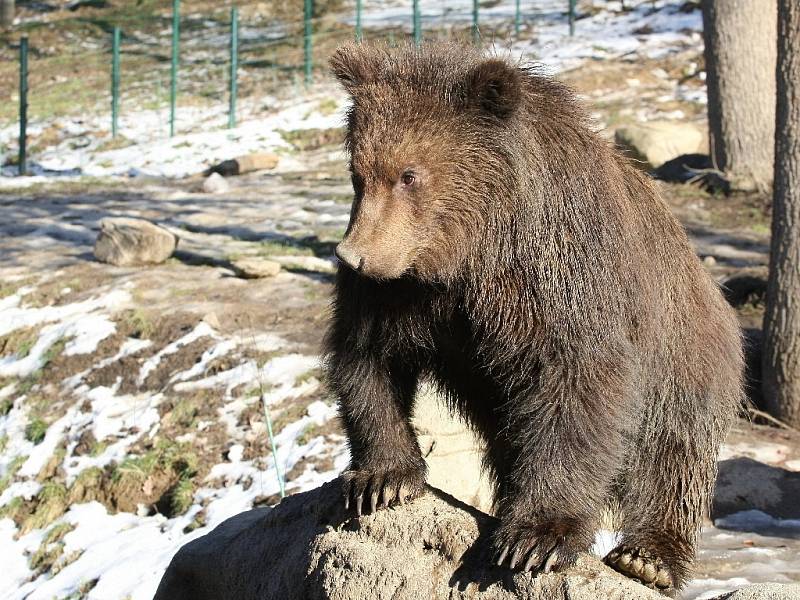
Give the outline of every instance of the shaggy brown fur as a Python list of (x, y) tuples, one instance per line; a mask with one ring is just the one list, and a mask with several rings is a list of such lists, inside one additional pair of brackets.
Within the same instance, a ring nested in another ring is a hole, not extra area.
[(564, 567), (590, 548), (601, 514), (610, 507), (617, 512), (623, 540), (605, 560), (618, 570), (666, 592), (679, 588), (686, 578), (715, 476), (717, 451), (742, 398), (740, 337), (736, 319), (694, 254), (682, 228), (659, 197), (652, 183), (591, 131), (570, 90), (532, 70), (460, 45), (430, 45), (421, 49), (350, 45), (339, 49), (331, 59), (332, 70), (352, 96), (347, 138), (355, 196), (348, 230), (336, 253), (345, 264), (339, 267), (333, 318), (326, 342), (328, 379), (338, 397), (352, 452), (345, 493), (360, 515), (365, 497), (373, 509), (420, 495), (427, 472), (410, 421), (419, 380), (433, 381), (485, 441), (486, 466), (496, 483), (496, 505), (501, 524), (494, 537), (498, 564), (547, 571)]

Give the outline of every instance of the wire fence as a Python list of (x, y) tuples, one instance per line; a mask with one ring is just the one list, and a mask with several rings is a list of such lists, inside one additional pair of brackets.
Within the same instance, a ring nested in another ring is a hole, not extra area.
[[(178, 116), (181, 109), (202, 106), (226, 106), (228, 127), (236, 127), (238, 98), (270, 94), (281, 88), (301, 91), (326, 77), (326, 57), (345, 40), (383, 40), (391, 45), (409, 41), (419, 44), (435, 39), (471, 39), (474, 44), (499, 43), (509, 46), (540, 18), (558, 22), (574, 33), (577, 11), (576, 0), (441, 0), (434, 3), (411, 0), (396, 3), (355, 0), (354, 10), (318, 10), (314, 0), (302, 0), (302, 14), (299, 19), (269, 17), (228, 7), (192, 13), (183, 12), (180, 0), (172, 0), (172, 13), (143, 17), (133, 12), (110, 19), (94, 19), (90, 24), (103, 30), (102, 37), (88, 38), (68, 31), (61, 34), (74, 43), (55, 48), (40, 43), (33, 31), (19, 45), (19, 78), (17, 115), (11, 105), (0, 109), (0, 120), (20, 120), (18, 170), (25, 174), (28, 118), (44, 123), (56, 116), (75, 114), (108, 114), (108, 129), (114, 137), (125, 132), (119, 125), (120, 112), (170, 108), (167, 133), (174, 136), (179, 129)], [(612, 2), (625, 8), (623, 1)]]

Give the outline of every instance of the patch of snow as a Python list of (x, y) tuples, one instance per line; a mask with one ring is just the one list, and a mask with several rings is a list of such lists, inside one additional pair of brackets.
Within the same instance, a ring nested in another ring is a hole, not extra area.
[(244, 384), (258, 385), (267, 381), (272, 388), (267, 394), (271, 402), (282, 400), (287, 397), (287, 389), (292, 387), (297, 378), (307, 372), (319, 366), (319, 358), (314, 356), (308, 356), (297, 354), (289, 354), (271, 359), (260, 370), (255, 361), (249, 360), (233, 368), (199, 380), (184, 382), (175, 385), (175, 391), (186, 391), (224, 387), (228, 396), (234, 388)]
[(16, 589), (29, 580), (31, 573), (26, 556), (20, 549), (20, 541), (15, 539), (17, 532), (16, 526), (10, 518), (0, 519), (0, 556), (3, 556), (3, 567), (0, 571), (0, 589), (8, 593)]
[(758, 510), (745, 510), (722, 517), (715, 520), (714, 525), (720, 528), (733, 530), (754, 531), (761, 531), (774, 529), (793, 530), (800, 530), (800, 519), (780, 519)]
[(92, 353), (101, 341), (114, 333), (116, 325), (102, 312), (116, 310), (130, 301), (130, 294), (123, 290), (117, 290), (100, 297), (76, 303), (59, 306), (35, 307), (21, 307), (20, 303), (23, 296), (20, 292), (9, 297), (0, 310), (0, 336), (21, 328), (39, 326), (45, 323), (53, 323), (42, 328), (37, 340), (26, 356), (20, 357), (13, 355), (0, 358), (0, 377), (26, 377), (42, 367), (48, 350), (60, 340), (68, 339), (63, 352), (68, 355)]
[(26, 500), (29, 500), (37, 494), (41, 488), (41, 484), (35, 481), (29, 480), (11, 483), (0, 495), (0, 506), (4, 506), (16, 497), (20, 497)]

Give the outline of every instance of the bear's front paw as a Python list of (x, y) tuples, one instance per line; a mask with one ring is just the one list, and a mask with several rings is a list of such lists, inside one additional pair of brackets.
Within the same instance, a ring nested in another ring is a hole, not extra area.
[(507, 564), (512, 569), (519, 568), (524, 571), (541, 572), (547, 573), (563, 569), (574, 564), (579, 552), (588, 550), (587, 535), (570, 519), (553, 519), (534, 523), (502, 522), (494, 536), (494, 546), (496, 550), (496, 565), (501, 566)]
[(402, 504), (417, 498), (423, 494), (425, 482), (425, 468), (397, 468), (383, 471), (379, 471), (363, 469), (352, 469), (342, 473), (345, 510), (348, 510), (353, 502), (357, 515), (362, 516), (364, 497), (368, 498), (371, 512), (397, 504)]

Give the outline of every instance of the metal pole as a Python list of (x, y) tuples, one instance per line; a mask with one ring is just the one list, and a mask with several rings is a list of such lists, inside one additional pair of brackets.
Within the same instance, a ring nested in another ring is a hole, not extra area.
[(413, 0), (413, 37), (415, 45), (418, 47), (420, 46), (422, 41), (421, 28), (420, 9), (419, 4), (419, 0)]
[(170, 107), (170, 137), (175, 135), (176, 108), (177, 98), (177, 86), (179, 53), (179, 38), (180, 16), (180, 0), (173, 0), (172, 44), (171, 67)]
[(576, 4), (576, 0), (568, 0), (568, 8), (569, 28), (569, 32), (570, 36), (573, 36), (575, 31), (575, 20)]
[(112, 137), (116, 138), (118, 133), (119, 94), (120, 78), (120, 50), (121, 34), (119, 26), (115, 26), (113, 30), (112, 43), (112, 66), (111, 89), (112, 130)]
[(20, 81), (19, 90), (20, 94), (19, 113), (20, 124), (19, 137), (19, 145), (18, 166), (20, 175), (25, 175), (27, 172), (27, 115), (28, 103), (27, 99), (28, 89), (28, 37), (22, 37), (20, 41)]
[(310, 86), (312, 81), (312, 11), (313, 9), (312, 0), (304, 0), (304, 81), (306, 87)]
[(362, 34), (362, 26), (361, 22), (362, 8), (362, 0), (356, 0), (356, 23), (355, 42), (361, 42), (363, 37)]
[(479, 4), (478, 0), (473, 0), (472, 19), (472, 31), (473, 43), (478, 44), (480, 40), (479, 27)]
[(515, 7), (515, 35), (519, 38), (521, 23), (521, 0), (516, 0)]
[(238, 83), (238, 9), (234, 6), (231, 11), (230, 68), (230, 93), (229, 116), (228, 128), (234, 128), (236, 125), (236, 114)]

